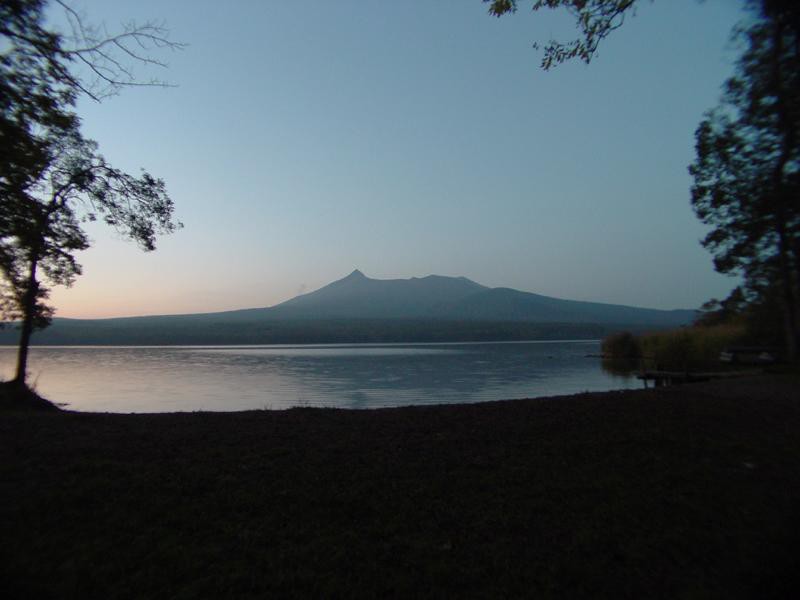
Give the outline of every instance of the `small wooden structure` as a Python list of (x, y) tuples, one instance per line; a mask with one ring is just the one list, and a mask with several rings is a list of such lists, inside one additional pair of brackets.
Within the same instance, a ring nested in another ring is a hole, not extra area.
[(648, 386), (648, 382), (652, 381), (655, 388), (660, 386), (707, 381), (714, 379), (726, 379), (759, 374), (763, 371), (757, 369), (745, 370), (715, 372), (699, 372), (677, 371), (658, 371), (656, 370), (644, 371), (637, 375), (637, 379), (642, 380), (646, 389)]

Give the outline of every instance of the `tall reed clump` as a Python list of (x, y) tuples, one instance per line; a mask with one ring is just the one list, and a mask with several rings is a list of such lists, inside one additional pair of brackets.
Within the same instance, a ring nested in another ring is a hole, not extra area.
[(628, 331), (624, 331), (610, 335), (603, 339), (601, 347), (603, 356), (602, 363), (603, 370), (614, 375), (629, 376), (641, 367), (641, 349), (638, 338)]
[(603, 339), (601, 347), (603, 356), (610, 359), (621, 360), (636, 360), (640, 358), (642, 354), (640, 344), (636, 336), (629, 332), (625, 331), (612, 334)]
[(722, 324), (711, 326), (694, 326), (664, 331), (653, 332), (636, 336), (629, 332), (622, 332), (610, 335), (603, 340), (602, 349), (605, 360), (604, 366), (607, 370), (620, 371), (642, 368), (658, 370), (678, 370), (682, 371), (715, 368), (721, 367), (719, 357), (722, 350), (729, 346), (738, 344), (745, 340), (746, 331), (743, 325)]
[(746, 333), (744, 327), (737, 325), (724, 324), (715, 326), (696, 326), (646, 334), (639, 338), (642, 354), (648, 367), (663, 370), (692, 370), (720, 367), (719, 355), (726, 347), (740, 343), (745, 337)]

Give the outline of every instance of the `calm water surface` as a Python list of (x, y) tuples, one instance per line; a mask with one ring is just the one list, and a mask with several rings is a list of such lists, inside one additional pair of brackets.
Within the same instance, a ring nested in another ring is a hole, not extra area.
[[(599, 341), (428, 344), (175, 347), (32, 347), (29, 369), (30, 379), (40, 394), (71, 409), (82, 411), (134, 412), (158, 412), (212, 410), (278, 409), (301, 406), (359, 408), (486, 401), (638, 387), (635, 380), (604, 373), (599, 358), (588, 357), (599, 353)], [(16, 349), (0, 346), (0, 372), (5, 379), (12, 375)]]

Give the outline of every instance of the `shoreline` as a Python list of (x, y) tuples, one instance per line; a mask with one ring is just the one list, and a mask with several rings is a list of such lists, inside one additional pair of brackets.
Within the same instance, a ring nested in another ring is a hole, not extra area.
[[(598, 341), (538, 341), (526, 342), (432, 344), (428, 343), (364, 345), (236, 346), (218, 348), (190, 346), (148, 348), (142, 347), (36, 347), (31, 350), (29, 380), (42, 395), (66, 403), (66, 408), (87, 412), (110, 411), (118, 413), (209, 410), (219, 412), (267, 408), (282, 409), (294, 406), (338, 406), (354, 408), (439, 403), (459, 403), (642, 387), (636, 380), (603, 371), (599, 359), (586, 357), (600, 347)], [(12, 349), (3, 351), (5, 375), (12, 375)]]
[(17, 597), (333, 596), (698, 597), (790, 597), (800, 591), (800, 559), (795, 551), (800, 538), (800, 408), (797, 375), (768, 376), (654, 389), (454, 405), (420, 406), (363, 410), (301, 408), (273, 411), (126, 414), (0, 412), (0, 524), (6, 541), (0, 549), (0, 577)]

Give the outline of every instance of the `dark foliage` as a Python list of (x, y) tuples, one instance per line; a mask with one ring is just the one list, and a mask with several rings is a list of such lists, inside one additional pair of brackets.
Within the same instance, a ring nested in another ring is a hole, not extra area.
[(746, 46), (734, 76), (727, 81), (720, 106), (708, 113), (696, 131), (697, 157), (689, 169), (693, 177), (692, 204), (698, 217), (713, 228), (702, 243), (712, 252), (716, 269), (723, 273), (742, 274), (748, 298), (754, 304), (765, 304), (777, 292), (782, 299), (785, 340), (789, 356), (796, 355), (799, 328), (800, 278), (800, 131), (800, 34), (793, 11), (782, 12), (765, 4), (759, 18), (739, 33)]
[[(564, 8), (575, 19), (576, 27), (580, 32), (580, 37), (567, 42), (549, 40), (545, 46), (541, 65), (543, 69), (547, 70), (573, 58), (578, 58), (588, 64), (596, 53), (600, 42), (623, 24), (627, 15), (633, 13), (637, 0), (534, 0), (531, 7), (532, 10)], [(489, 13), (497, 17), (517, 11), (517, 0), (482, 0), (490, 4)], [(533, 47), (539, 49), (539, 43), (534, 43)]]
[(743, 319), (744, 314), (748, 307), (749, 303), (745, 293), (741, 286), (738, 286), (731, 291), (728, 297), (722, 300), (712, 299), (703, 304), (701, 311), (695, 323), (701, 326), (710, 326), (721, 325), (739, 322)]

